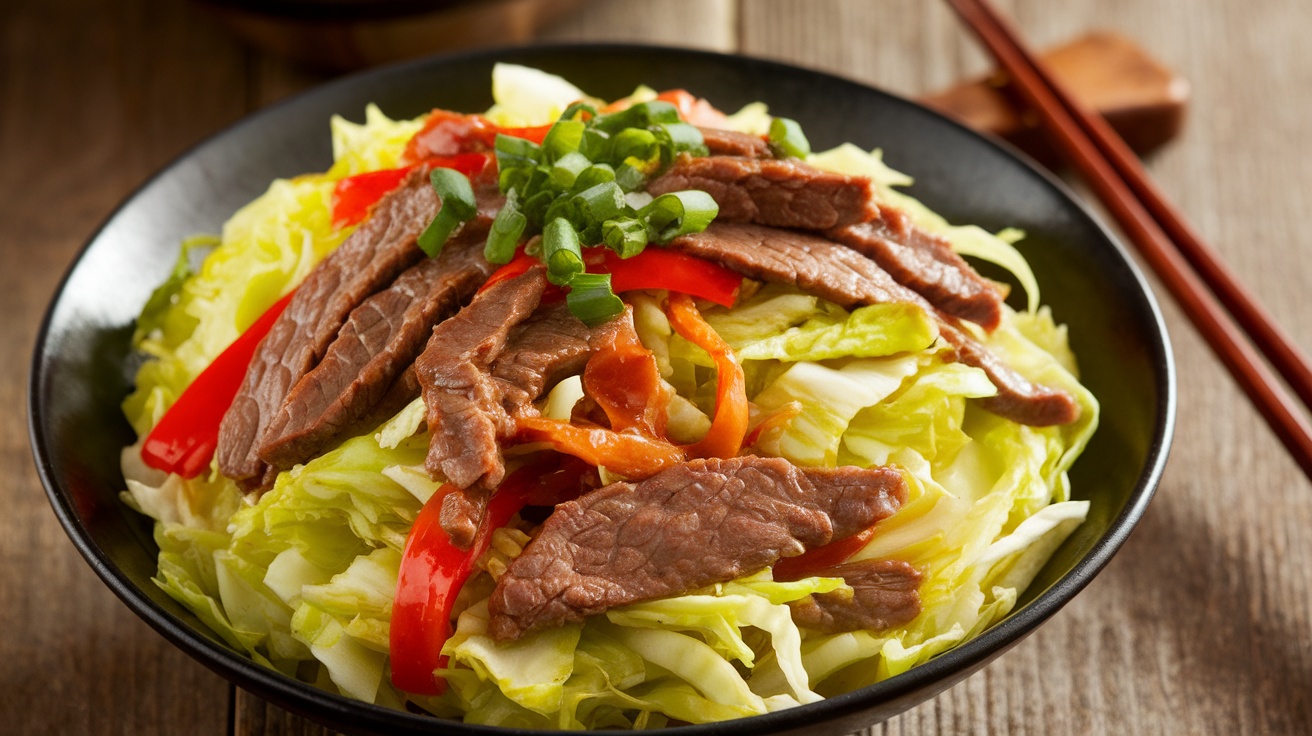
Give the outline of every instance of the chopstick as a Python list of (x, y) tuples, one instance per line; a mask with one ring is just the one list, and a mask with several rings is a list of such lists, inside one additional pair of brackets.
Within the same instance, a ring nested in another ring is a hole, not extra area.
[(1307, 407), (1312, 407), (1312, 364), (1155, 186), (1128, 147), (1101, 118), (1089, 112), (1066, 91), (1026, 47), (1012, 27), (984, 0), (948, 0), (950, 5), (986, 46), (1017, 89), (1039, 115), (1061, 153), (1081, 174), (1120, 225), (1307, 476), (1312, 480), (1312, 426), (1254, 348), (1262, 352)]

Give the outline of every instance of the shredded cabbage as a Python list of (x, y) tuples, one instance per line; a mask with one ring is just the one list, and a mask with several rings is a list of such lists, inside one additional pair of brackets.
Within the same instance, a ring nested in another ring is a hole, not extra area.
[[(996, 393), (984, 372), (949, 360), (933, 319), (914, 305), (876, 305), (849, 310), (792, 289), (765, 285), (733, 309), (707, 306), (702, 313), (742, 362), (757, 416), (801, 411), (759, 439), (756, 449), (806, 465), (892, 465), (904, 472), (910, 497), (855, 558), (905, 560), (923, 571), (922, 614), (897, 631), (820, 634), (794, 625), (787, 603), (845, 587), (842, 579), (818, 577), (778, 583), (768, 571), (680, 596), (625, 606), (574, 624), (499, 644), (487, 635), (490, 573), (477, 576), (466, 588), (454, 632), (446, 644), (448, 690), (438, 697), (406, 696), (390, 686), (387, 659), (392, 600), (403, 546), (413, 519), (441, 485), (424, 471), (425, 407), (418, 399), (375, 430), (280, 476), (273, 489), (253, 504), (216, 471), (190, 481), (151, 470), (140, 463), (139, 446), (124, 448), (125, 502), (156, 520), (157, 584), (228, 644), (262, 664), (356, 699), (400, 708), (407, 697), (431, 713), (472, 723), (525, 728), (648, 728), (731, 719), (791, 707), (894, 676), (969, 638), (1008, 614), (1045, 562), (1088, 513), (1088, 502), (1071, 500), (1067, 472), (1098, 424), (1098, 403), (1079, 382), (1065, 331), (1039, 303), (1034, 275), (1011, 243), (1018, 234), (952, 226), (895, 188), (912, 181), (883, 163), (881, 153), (845, 145), (807, 158), (818, 167), (873, 178), (881, 198), (910, 212), (918, 225), (945, 236), (960, 253), (996, 262), (1014, 274), (1028, 295), (1027, 311), (1005, 311), (1002, 326), (980, 340), (1028, 378), (1072, 393), (1082, 408), (1081, 420), (1067, 427), (1018, 426), (981, 410), (973, 400)], [(277, 181), (227, 223), (221, 236), (191, 242), (213, 250), (193, 274), (186, 249), (170, 280), (148, 306), (134, 344), (149, 357), (123, 410), (142, 436), (209, 362), (349, 233), (331, 228), (329, 210), (336, 179), (393, 166), (422, 121), (392, 121), (371, 105), (363, 125), (332, 119), (334, 163), (327, 173)], [(628, 294), (638, 335), (656, 357), (663, 378), (677, 393), (669, 410), (669, 434), (679, 442), (694, 442), (709, 429), (715, 394), (714, 364), (703, 351), (674, 334), (654, 292)], [(490, 118), (502, 125), (542, 125), (586, 94), (561, 78), (523, 67), (497, 65)], [(583, 392), (577, 377), (558, 383), (539, 407), (548, 416), (567, 419)], [(762, 133), (771, 120), (764, 105), (755, 103), (728, 118), (734, 129)], [(656, 93), (640, 87), (633, 99), (650, 99)]]

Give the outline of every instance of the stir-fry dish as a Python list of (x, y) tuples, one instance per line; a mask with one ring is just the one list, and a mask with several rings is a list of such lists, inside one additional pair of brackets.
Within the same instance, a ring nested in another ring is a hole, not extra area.
[[(1072, 500), (1066, 473), (1097, 425), (1098, 403), (1078, 381), (1065, 331), (1039, 303), (1039, 284), (1013, 244), (1022, 233), (949, 224), (897, 188), (911, 181), (854, 144), (814, 153), (802, 128), (756, 102), (730, 115), (687, 92), (639, 88), (627, 98), (604, 102), (542, 71), (500, 64), (492, 76), (494, 107), (480, 114), (438, 110), (418, 120), (391, 120), (372, 107), (362, 125), (333, 119), (334, 163), (327, 172), (276, 181), (213, 236), (192, 237), (138, 319), (133, 346), (146, 357), (123, 409), (141, 439), (123, 452), (126, 503), (155, 520), (159, 586), (226, 642), (263, 665), (353, 699), (474, 723), (537, 728), (650, 728), (744, 717), (816, 701), (897, 675), (969, 639), (1006, 615), (1052, 553), (1085, 518), (1088, 502)], [(979, 275), (966, 257), (1000, 265), (1013, 287)]]

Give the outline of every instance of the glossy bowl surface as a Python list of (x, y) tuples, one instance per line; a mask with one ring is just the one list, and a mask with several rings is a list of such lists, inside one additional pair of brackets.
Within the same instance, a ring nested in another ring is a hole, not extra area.
[(841, 78), (761, 60), (685, 50), (626, 46), (522, 48), (435, 58), (345, 78), (266, 109), (195, 147), (144, 184), (94, 234), (55, 295), (36, 344), (30, 388), (30, 428), (34, 455), (54, 511), (90, 566), (125, 603), (171, 641), (223, 676), (264, 698), (340, 730), (365, 733), (511, 733), (445, 722), (353, 702), (265, 669), (233, 650), (151, 582), (156, 569), (150, 522), (120, 503), (119, 451), (134, 438), (117, 405), (128, 392), (136, 363), (128, 352), (133, 320), (153, 288), (167, 276), (181, 238), (196, 232), (216, 232), (227, 217), (278, 178), (327, 168), (331, 161), (327, 119), (335, 113), (360, 121), (366, 103), (375, 102), (392, 117), (417, 117), (433, 107), (480, 111), (490, 105), (490, 69), (496, 60), (512, 61), (558, 73), (603, 99), (625, 95), (641, 82), (659, 88), (683, 87), (731, 111), (752, 100), (766, 100), (774, 113), (798, 119), (818, 150), (849, 140), (865, 148), (882, 147), (889, 163), (917, 179), (910, 192), (950, 220), (995, 229), (1013, 225), (1029, 233), (1019, 246), (1031, 263), (1058, 322), (1067, 323), (1085, 382), (1103, 404), (1101, 427), (1071, 473), (1073, 495), (1092, 502), (1089, 518), (1056, 553), (1011, 615), (980, 636), (905, 674), (819, 703), (748, 719), (675, 729), (679, 734), (751, 734), (801, 732), (820, 727), (839, 734), (899, 713), (956, 683), (1022, 639), (1081, 590), (1121, 546), (1147, 505), (1161, 476), (1173, 431), (1175, 400), (1174, 368), (1162, 318), (1142, 276), (1110, 233), (1056, 181), (999, 145), (911, 102)]

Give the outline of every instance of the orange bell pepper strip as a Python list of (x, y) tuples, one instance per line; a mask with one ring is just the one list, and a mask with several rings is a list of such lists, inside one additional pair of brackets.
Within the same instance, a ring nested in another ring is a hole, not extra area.
[(711, 357), (717, 369), (716, 407), (710, 430), (703, 439), (684, 448), (690, 457), (734, 457), (741, 451), (749, 423), (749, 412), (744, 372), (729, 346), (701, 317), (691, 297), (686, 294), (671, 292), (667, 303), (666, 313), (675, 332), (705, 350)]
[(664, 438), (668, 415), (669, 393), (661, 379), (659, 366), (653, 353), (641, 343), (633, 326), (631, 317), (626, 315), (607, 333), (608, 341), (595, 352), (586, 365), (582, 379), (584, 388), (606, 415), (613, 430), (621, 432), (632, 429), (653, 438)]
[(593, 426), (581, 426), (550, 418), (534, 416), (517, 417), (516, 440), (523, 442), (540, 442), (559, 452), (571, 455), (595, 466), (604, 466), (610, 471), (626, 478), (644, 478), (685, 461), (685, 454), (682, 449), (665, 441), (647, 436), (636, 430), (619, 431)]

